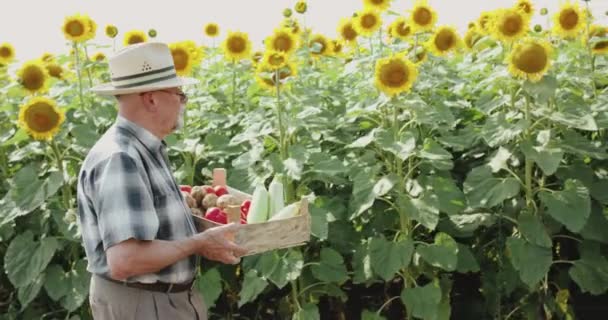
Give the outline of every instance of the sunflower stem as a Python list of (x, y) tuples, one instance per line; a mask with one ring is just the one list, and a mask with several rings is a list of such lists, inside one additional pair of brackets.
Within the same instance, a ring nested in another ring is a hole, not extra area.
[(79, 99), (82, 107), (86, 107), (85, 103), (84, 102), (82, 86), (82, 79), (80, 69), (80, 62), (78, 50), (78, 46), (76, 42), (73, 42), (73, 47), (75, 58), (75, 65), (78, 81)]
[(236, 62), (237, 61), (233, 60), (232, 67), (233, 74), (232, 81), (232, 109), (233, 113), (236, 113), (237, 112), (236, 107)]
[[(279, 135), (279, 149), (281, 160), (284, 161), (288, 158), (288, 146), (289, 142), (286, 136), (286, 130), (285, 125), (283, 121), (284, 116), (281, 101), (281, 96), (279, 70), (277, 69), (274, 73), (274, 79), (276, 91), (276, 110), (278, 123)], [(293, 187), (291, 179), (284, 174), (282, 183), (285, 187), (285, 191), (286, 201), (289, 203), (294, 201), (295, 199)]]
[[(525, 180), (526, 204), (528, 208), (532, 209), (534, 206), (533, 202), (532, 183), (532, 174), (533, 164), (531, 159), (526, 156), (525, 159)], [(525, 94), (525, 119), (530, 122), (530, 98), (528, 94)], [(528, 129), (525, 135), (526, 139), (530, 137), (530, 130)]]
[(64, 208), (68, 211), (71, 207), (71, 201), (72, 197), (71, 190), (69, 184), (69, 177), (64, 169), (63, 162), (63, 157), (54, 139), (53, 138), (50, 142), (51, 148), (55, 156), (56, 161), (59, 172), (62, 174), (63, 181), (62, 188), (62, 197)]
[[(89, 81), (89, 87), (93, 87), (92, 76), (91, 78), (90, 68), (87, 68), (86, 70), (88, 79)], [(87, 63), (90, 63), (90, 61), (88, 53), (87, 46), (85, 45), (83, 45), (84, 50), (85, 54), (85, 58)]]

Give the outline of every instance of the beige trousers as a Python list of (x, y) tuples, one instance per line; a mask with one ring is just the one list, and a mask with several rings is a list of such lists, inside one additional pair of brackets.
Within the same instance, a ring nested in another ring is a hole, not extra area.
[(109, 281), (93, 274), (91, 279), (89, 299), (94, 319), (99, 320), (193, 320), (207, 320), (207, 309), (200, 294), (197, 290), (174, 293), (164, 293), (132, 288)]

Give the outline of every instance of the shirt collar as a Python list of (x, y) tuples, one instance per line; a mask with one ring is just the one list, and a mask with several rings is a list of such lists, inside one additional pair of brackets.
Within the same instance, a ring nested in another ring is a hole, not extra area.
[(129, 120), (118, 114), (116, 121), (117, 126), (128, 130), (134, 134), (145, 146), (151, 150), (160, 150), (161, 146), (165, 145), (165, 142), (157, 137), (148, 130)]

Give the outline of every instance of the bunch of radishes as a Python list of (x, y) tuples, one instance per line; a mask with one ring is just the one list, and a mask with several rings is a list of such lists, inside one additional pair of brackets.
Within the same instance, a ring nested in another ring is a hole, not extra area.
[[(226, 210), (227, 206), (231, 206), (239, 205), (239, 201), (232, 195), (230, 195), (226, 186), (222, 186), (218, 185), (214, 187), (208, 185), (198, 186), (181, 185), (180, 187), (183, 196), (193, 214), (221, 224), (226, 224), (228, 221)], [(240, 223), (247, 223), (247, 217), (251, 201), (245, 199), (240, 205)]]

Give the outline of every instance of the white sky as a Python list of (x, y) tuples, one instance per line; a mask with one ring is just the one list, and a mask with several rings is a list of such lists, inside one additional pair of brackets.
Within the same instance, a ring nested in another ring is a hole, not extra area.
[[(103, 29), (106, 24), (115, 24), (121, 32), (117, 38), (117, 47), (122, 46), (122, 33), (132, 29), (141, 29), (145, 31), (153, 27), (158, 31), (157, 41), (171, 42), (189, 39), (208, 45), (212, 44), (210, 40), (204, 37), (202, 26), (209, 22), (217, 22), (220, 26), (221, 35), (215, 42), (220, 42), (227, 30), (238, 30), (247, 32), (254, 43), (254, 47), (259, 48), (264, 38), (269, 35), (282, 19), (282, 10), (287, 7), (293, 8), (296, 0), (174, 0), (168, 1), (134, 0), (3, 0), (11, 5), (4, 5), (0, 14), (0, 42), (10, 42), (15, 48), (18, 61), (39, 57), (44, 52), (61, 53), (69, 50), (60, 28), (65, 16), (77, 13), (87, 14), (98, 23), (98, 32), (94, 43), (110, 45), (112, 41), (105, 36)], [(429, 0), (430, 4), (437, 10), (440, 24), (453, 25), (463, 32), (468, 22), (477, 18), (482, 11), (511, 6), (517, 0)], [(350, 16), (362, 7), (363, 0), (308, 0), (308, 11), (306, 15), (306, 25), (311, 26), (315, 32), (319, 32), (331, 37), (336, 37), (336, 29), (340, 18)], [(544, 27), (547, 22), (547, 16), (542, 17), (537, 13), (541, 7), (548, 7), (550, 17), (557, 9), (561, 0), (537, 0), (533, 2), (537, 10), (532, 24), (540, 23)], [(608, 26), (608, 18), (605, 14), (608, 9), (608, 0), (591, 0), (590, 4), (597, 21)], [(414, 0), (394, 0), (390, 9), (404, 15), (407, 9), (412, 7)], [(386, 16), (387, 21), (395, 18), (392, 16)], [(583, 0), (573, 0), (583, 5)]]

